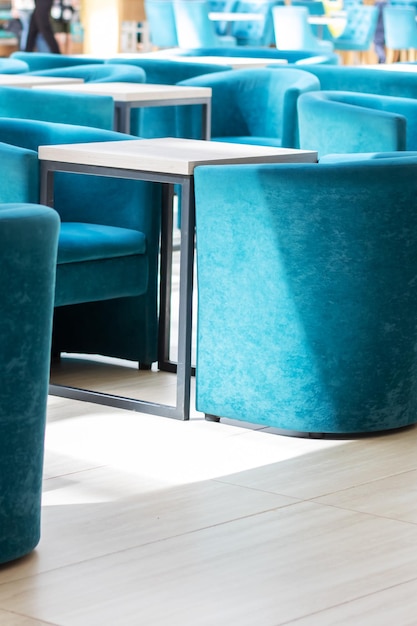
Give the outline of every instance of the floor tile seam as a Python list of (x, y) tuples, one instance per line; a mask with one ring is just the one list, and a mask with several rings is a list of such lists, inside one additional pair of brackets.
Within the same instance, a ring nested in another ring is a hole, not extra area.
[(86, 468), (78, 470), (70, 471), (62, 473), (57, 474), (53, 476), (48, 476), (43, 478), (43, 483), (47, 483), (49, 481), (62, 478), (68, 476), (73, 476), (79, 474), (83, 474), (83, 473), (105, 468), (111, 466), (104, 464)]
[(248, 485), (244, 485), (237, 483), (224, 480), (220, 477), (210, 479), (211, 481), (219, 483), (223, 485), (227, 485), (247, 489), (254, 492), (265, 494), (273, 496), (277, 496), (294, 500), (294, 503), (289, 503), (289, 505), (309, 501), (312, 499), (297, 496), (289, 495), (286, 493), (278, 492)]
[(412, 582), (417, 581), (417, 577), (412, 577), (412, 578), (390, 585), (366, 594), (360, 595), (354, 598), (339, 603), (333, 604), (323, 609), (294, 618), (284, 622), (277, 623), (276, 626), (288, 626), (292, 624), (296, 624), (301, 621), (311, 617), (318, 616), (338, 607), (345, 607), (349, 605), (386, 592), (395, 589)]
[(383, 520), (387, 520), (398, 523), (413, 527), (417, 526), (417, 522), (413, 522), (408, 520), (400, 519), (381, 514), (368, 511), (364, 511), (359, 509), (341, 505), (342, 504), (336, 504), (321, 502), (316, 502), (312, 500), (308, 500), (313, 504), (341, 510), (362, 515), (365, 515), (369, 517)]
[(46, 621), (35, 616), (13, 610), (0, 606), (0, 610), (6, 612), (7, 614), (22, 618), (33, 620), (34, 622), (39, 623), (43, 626), (62, 626), (58, 623), (47, 620)]
[[(133, 544), (123, 549), (111, 551), (89, 558), (83, 559), (32, 573), (13, 579), (0, 582), (0, 588), (4, 585), (14, 584), (26, 580), (35, 579), (39, 577), (70, 568), (74, 568), (84, 564), (93, 562), (120, 554), (128, 553), (134, 550), (138, 550), (150, 546), (181, 538), (190, 535), (209, 530), (210, 529), (231, 524), (246, 519), (254, 517), (299, 504), (299, 502), (294, 502), (286, 505), (273, 507), (245, 515), (200, 527), (188, 531), (167, 536), (137, 544)], [(7, 609), (0, 604), (0, 608)]]
[(387, 474), (383, 476), (362, 482), (357, 482), (353, 485), (344, 487), (340, 489), (333, 490), (319, 495), (308, 498), (308, 500), (313, 501), (317, 499), (325, 497), (332, 496), (336, 494), (342, 494), (351, 490), (374, 484), (384, 480), (412, 472), (417, 470), (417, 466), (416, 468), (411, 468), (392, 473)]

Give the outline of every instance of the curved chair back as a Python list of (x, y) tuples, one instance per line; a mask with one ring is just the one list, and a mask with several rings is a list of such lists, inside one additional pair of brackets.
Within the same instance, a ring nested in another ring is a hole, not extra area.
[[(212, 139), (226, 141), (288, 147), (298, 147), (297, 99), (301, 93), (319, 89), (319, 80), (308, 73), (297, 69), (290, 69), (280, 72), (273, 69), (243, 69), (197, 77), (181, 83), (183, 85), (212, 87)], [(195, 136), (195, 129), (185, 126), (189, 119), (178, 117), (182, 136)]]
[(406, 54), (401, 54), (401, 60), (414, 60), (414, 55), (410, 58), (408, 52), (410, 49), (417, 50), (417, 36), (416, 9), (412, 6), (385, 6), (383, 10), (383, 19), (385, 38), (385, 43), (387, 50), (387, 62), (391, 62), (395, 60), (395, 51), (402, 51)]
[(334, 50), (331, 42), (321, 40), (315, 37), (308, 22), (308, 12), (307, 8), (300, 6), (291, 6), (279, 7), (279, 6), (272, 9), (276, 45), (278, 49), (313, 50), (323, 53), (330, 53)]
[(173, 4), (173, 0), (145, 0), (144, 5), (146, 17), (148, 23), (150, 40), (153, 46), (164, 48), (174, 47), (178, 45), (178, 42)]
[[(157, 310), (161, 193), (160, 184), (149, 182), (88, 175), (56, 173), (54, 188), (54, 207), (62, 220), (58, 252), (58, 263), (56, 279), (53, 354), (64, 352), (107, 355), (139, 362), (142, 367), (149, 367), (157, 358), (158, 315)], [(0, 117), (0, 141), (34, 151), (36, 157), (39, 145), (129, 140), (135, 138), (120, 133), (81, 126)], [(39, 193), (37, 179), (32, 179), (33, 169), (28, 169), (23, 158), (19, 165), (22, 179), (28, 181), (19, 194), (28, 193), (28, 197), (33, 201), (33, 187)], [(18, 191), (16, 183), (10, 187), (10, 195)], [(0, 155), (4, 161), (0, 143)]]
[(260, 58), (284, 59), (290, 64), (302, 64), (312, 62), (331, 64), (339, 64), (339, 58), (337, 54), (332, 53), (320, 54), (315, 50), (279, 50), (273, 48), (254, 46), (237, 46), (233, 47), (224, 47), (184, 49), (172, 50), (172, 57), (177, 56), (200, 56), (205, 55), (210, 56), (251, 57)]
[(34, 204), (0, 204), (0, 283), (1, 305), (0, 342), (1, 363), (0, 368), (0, 490), (1, 496), (0, 519), (0, 564), (25, 556), (36, 547), (40, 538), (41, 504), (45, 431), (50, 363), (53, 309), (59, 226), (59, 217), (53, 209)]
[(99, 83), (108, 82), (128, 82), (141, 83), (146, 82), (146, 74), (141, 68), (128, 64), (116, 64), (105, 63), (101, 64), (82, 65), (48, 69), (31, 72), (31, 75), (40, 76), (52, 76), (74, 78), (79, 78), (84, 80), (84, 82), (95, 82)]
[(240, 420), (300, 433), (363, 433), (394, 429), (417, 422), (416, 370), (415, 363), (417, 292), (414, 279), (417, 273), (417, 212), (412, 210), (417, 196), (417, 158), (411, 159), (390, 159), (354, 164), (295, 164), (198, 167), (195, 172), (198, 289), (199, 295), (197, 332), (196, 399), (197, 410), (209, 415)]
[(76, 56), (77, 55), (70, 55), (34, 52), (17, 51), (11, 54), (11, 59), (19, 60), (25, 62), (29, 67), (29, 71), (34, 71), (53, 68), (66, 67), (74, 65), (88, 64), (99, 64), (104, 63), (104, 59), (100, 58)]
[(209, 17), (209, 4), (207, 0), (174, 0), (174, 10), (178, 40), (178, 44), (181, 48), (200, 47), (215, 47), (223, 44), (228, 45), (232, 45), (237, 42), (233, 37), (216, 35), (215, 26)]
[(306, 94), (300, 97), (298, 103), (298, 116), (301, 148), (318, 150), (319, 157), (334, 153), (361, 153), (406, 150), (417, 150), (417, 101), (410, 98), (400, 98), (370, 94), (359, 94), (351, 92), (335, 92), (321, 91), (314, 94)]
[(99, 95), (74, 93), (39, 89), (25, 89), (10, 87), (1, 87), (0, 92), (0, 116), (10, 118), (16, 118), (47, 121), (70, 124), (75, 124), (110, 130), (113, 128), (114, 118), (114, 103), (111, 97)]

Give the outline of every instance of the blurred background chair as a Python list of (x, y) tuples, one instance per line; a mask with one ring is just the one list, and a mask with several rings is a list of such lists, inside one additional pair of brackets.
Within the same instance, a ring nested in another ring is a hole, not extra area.
[(314, 36), (308, 21), (308, 9), (302, 6), (291, 6), (279, 7), (279, 6), (272, 9), (276, 47), (279, 49), (309, 50), (324, 54), (333, 52), (333, 44), (329, 41), (322, 40)]
[[(311, 74), (297, 69), (290, 69), (280, 72), (273, 69), (264, 68), (262, 69), (243, 69), (197, 77), (180, 83), (182, 85), (212, 87), (212, 140), (275, 146), (298, 147), (297, 100), (301, 93), (320, 89), (319, 80)], [(184, 117), (178, 109), (178, 119), (180, 135), (187, 137), (200, 137), (195, 127), (189, 127), (190, 116)]]
[(30, 71), (35, 71), (39, 70), (72, 66), (72, 65), (93, 64), (100, 64), (104, 63), (104, 59), (87, 56), (83, 57), (84, 56), (71, 55), (34, 52), (17, 51), (11, 54), (10, 59), (22, 61), (28, 65)]
[(417, 101), (411, 98), (399, 98), (388, 96), (347, 92), (335, 92), (321, 91), (314, 94), (301, 95), (298, 101), (298, 115), (300, 142), (300, 148), (318, 150), (319, 157), (334, 153), (376, 152), (410, 150), (417, 150)]
[(196, 407), (211, 419), (226, 417), (298, 433), (332, 434), (378, 432), (410, 425), (417, 421), (416, 371), (415, 362), (417, 290), (413, 287), (417, 270), (417, 213), (411, 210), (417, 194), (417, 159), (406, 158), (347, 164), (298, 164), (198, 167), (195, 172), (198, 299), (196, 386)]
[[(209, 11), (219, 13), (223, 12), (227, 13), (232, 12), (236, 10), (236, 4), (237, 0), (209, 0)], [(228, 34), (228, 30), (230, 22), (228, 21), (215, 21), (215, 30), (218, 35), (223, 36)]]
[(375, 6), (354, 3), (346, 7), (346, 25), (342, 33), (336, 37), (328, 36), (332, 42), (335, 50), (341, 52), (346, 64), (351, 65), (362, 62), (366, 62), (371, 63), (375, 61), (372, 55), (373, 49), (372, 49), (378, 18), (378, 8)]
[(236, 6), (236, 12), (257, 14), (262, 18), (258, 20), (251, 19), (247, 21), (240, 20), (233, 23), (232, 30), (232, 35), (236, 38), (238, 45), (251, 46), (274, 46), (275, 42), (272, 13), (272, 7), (280, 5), (284, 5), (284, 0), (238, 0)]
[(173, 6), (173, 0), (145, 0), (144, 7), (149, 30), (149, 36), (152, 46), (159, 48), (168, 48), (178, 46), (178, 41), (174, 11)]
[[(52, 348), (55, 358), (63, 352), (102, 355), (136, 361), (141, 369), (148, 369), (157, 358), (158, 313), (157, 308), (159, 239), (160, 231), (161, 189), (159, 184), (134, 180), (56, 173), (55, 178), (54, 207), (61, 219), (56, 278), (54, 323)], [(0, 117), (0, 142), (26, 149), (36, 157), (39, 145), (129, 140), (134, 137), (114, 132), (72, 125)], [(38, 167), (33, 170), (33, 156), (28, 155), (19, 163), (19, 179), (14, 174), (7, 198), (26, 196), (27, 202), (37, 201), (39, 192)], [(7, 184), (5, 180), (0, 193), (0, 200)], [(16, 156), (14, 166), (18, 165)]]
[(39, 70), (30, 72), (31, 75), (38, 76), (45, 76), (71, 78), (77, 78), (81, 79), (85, 82), (95, 82), (99, 83), (106, 82), (126, 82), (141, 83), (146, 82), (146, 74), (141, 68), (125, 63), (119, 65), (107, 63), (101, 64), (89, 64)]
[(82, 125), (111, 130), (114, 122), (114, 103), (112, 97), (49, 90), (16, 88), (12, 87), (1, 87), (0, 92), (0, 117), (34, 119), (62, 123)]
[(236, 44), (236, 39), (231, 36), (221, 36), (217, 35), (214, 24), (209, 17), (209, 4), (207, 0), (174, 0), (174, 11), (178, 43), (181, 48), (203, 47), (212, 47), (224, 45), (232, 45)]
[(414, 6), (404, 6), (396, 5), (394, 6), (385, 6), (383, 12), (383, 19), (386, 50), (386, 62), (391, 63), (398, 60), (405, 61), (413, 61), (416, 59), (417, 43), (417, 25), (416, 21), (417, 13)]
[[(0, 519), (0, 563), (5, 563), (28, 554), (36, 547), (40, 539), (42, 482), (47, 399), (49, 378), (52, 323), (59, 224), (58, 214), (51, 209), (34, 204), (0, 204), (0, 268), (1, 313), (0, 328), (0, 420), (1, 426), (0, 449), (0, 490), (1, 496)], [(1, 150), (2, 158), (11, 154), (7, 146), (5, 151)], [(27, 162), (27, 154), (23, 154), (23, 160)], [(7, 182), (3, 177), (2, 189)]]

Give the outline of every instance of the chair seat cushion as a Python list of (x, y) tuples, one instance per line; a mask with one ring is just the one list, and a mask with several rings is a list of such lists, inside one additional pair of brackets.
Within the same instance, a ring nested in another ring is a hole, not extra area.
[(259, 136), (232, 136), (230, 137), (213, 137), (212, 141), (228, 142), (233, 143), (268, 146), (275, 147), (282, 147), (282, 142), (280, 138), (265, 137)]
[(61, 227), (58, 250), (58, 264), (70, 263), (142, 254), (146, 253), (146, 236), (141, 232), (135, 230), (98, 224), (71, 222), (63, 222)]

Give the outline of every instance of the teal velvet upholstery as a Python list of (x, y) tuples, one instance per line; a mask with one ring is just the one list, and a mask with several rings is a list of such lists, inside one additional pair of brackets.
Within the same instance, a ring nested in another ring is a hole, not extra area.
[(290, 64), (299, 64), (310, 63), (311, 58), (318, 59), (315, 63), (322, 63), (334, 65), (339, 63), (341, 58), (336, 54), (318, 55), (317, 51), (301, 50), (278, 50), (274, 48), (250, 46), (238, 46), (234, 47), (220, 47), (181, 49), (177, 49), (170, 51), (171, 55), (186, 56), (230, 56), (264, 58), (276, 58), (285, 59)]
[(328, 154), (319, 159), (319, 163), (329, 163), (350, 162), (367, 161), (376, 159), (399, 158), (403, 159), (408, 158), (413, 159), (417, 159), (417, 151), (399, 151), (397, 152), (384, 152), (362, 153), (356, 153)]
[(52, 76), (71, 78), (79, 78), (84, 80), (84, 82), (94, 82), (98, 83), (109, 82), (125, 82), (142, 83), (146, 81), (146, 77), (145, 72), (141, 69), (128, 64), (124, 64), (116, 65), (107, 63), (101, 64), (75, 65), (67, 67), (47, 69), (30, 72), (31, 75), (40, 76)]
[(210, 9), (208, 0), (194, 0), (190, 3), (189, 0), (174, 0), (173, 4), (178, 44), (179, 48), (196, 47), (221, 46), (232, 46), (236, 44), (236, 40), (233, 36), (223, 35), (217, 35), (214, 22), (210, 20), (208, 13)]
[(23, 73), (29, 71), (29, 65), (23, 61), (18, 59), (8, 58), (0, 58), (0, 74), (16, 74)]
[(313, 94), (304, 94), (298, 100), (298, 115), (301, 148), (318, 150), (319, 157), (333, 153), (378, 152), (417, 149), (417, 101), (410, 98), (399, 98), (369, 94), (361, 94), (350, 92), (323, 91)]
[(417, 337), (417, 212), (413, 210), (417, 195), (417, 159), (399, 158), (356, 163), (225, 166), (202, 166), (195, 169), (198, 301), (196, 408), (204, 413), (302, 433), (362, 433), (400, 428), (417, 422), (417, 357), (415, 349)]
[(386, 47), (393, 50), (402, 50), (417, 49), (417, 30), (416, 17), (417, 15), (415, 6), (385, 6), (382, 13), (383, 19), (385, 42)]
[[(389, 67), (378, 69), (362, 66), (351, 66), (314, 64), (301, 68), (312, 73), (319, 79), (322, 91), (351, 91), (359, 93), (369, 93), (387, 96), (417, 98), (417, 73), (410, 71), (392, 71)], [(292, 65), (285, 65), (279, 66), (275, 65), (275, 69), (284, 71)]]
[[(279, 73), (269, 68), (236, 70), (198, 77), (185, 81), (181, 81), (180, 85), (212, 87), (212, 138), (215, 140), (288, 147), (298, 147), (297, 100), (300, 94), (319, 89), (319, 81), (309, 73), (296, 69)], [(181, 136), (198, 136), (196, 127), (187, 126), (192, 118), (178, 111), (178, 127)]]
[(149, 37), (152, 45), (157, 47), (168, 48), (177, 46), (178, 42), (173, 5), (173, 0), (144, 0), (144, 7), (149, 30)]
[(284, 0), (238, 0), (236, 6), (235, 11), (245, 13), (258, 13), (262, 15), (263, 19), (259, 20), (238, 21), (233, 24), (232, 29), (232, 34), (236, 39), (238, 46), (274, 46), (275, 44), (272, 14), (272, 8), (280, 4), (284, 5)]
[(30, 119), (72, 124), (90, 126), (103, 129), (111, 130), (114, 122), (114, 100), (109, 96), (31, 89), (26, 89), (11, 87), (1, 87), (0, 92), (0, 117)]
[(25, 62), (28, 66), (30, 71), (34, 71), (53, 68), (61, 68), (76, 65), (97, 63), (99, 64), (104, 63), (104, 59), (87, 56), (68, 55), (48, 53), (34, 52), (16, 51), (11, 54), (11, 59), (13, 59)]
[(12, 203), (0, 205), (0, 281), (1, 303), (0, 330), (0, 518), (0, 563), (5, 563), (25, 555), (35, 548), (40, 538), (41, 498), (47, 396), (48, 392), (53, 306), (59, 221), (58, 215), (52, 209), (34, 204)]
[[(72, 174), (56, 173), (55, 178), (54, 206), (61, 219), (61, 227), (56, 278), (53, 353), (68, 352), (91, 353), (123, 358), (139, 362), (144, 367), (157, 360), (157, 332), (158, 328), (157, 297), (161, 196), (160, 184), (141, 181)], [(135, 137), (114, 132), (80, 126), (50, 123), (37, 121), (0, 118), (0, 141), (17, 146), (22, 150), (20, 178), (27, 177), (26, 188), (31, 191), (32, 202), (34, 187), (39, 194), (38, 170), (34, 174), (32, 165), (39, 145), (129, 140)], [(29, 152), (33, 152), (29, 168), (24, 166), (23, 157)], [(21, 194), (16, 181), (13, 188)]]
[(9, 203), (36, 203), (39, 199), (39, 178), (38, 174), (39, 168), (37, 154), (32, 150), (14, 146), (6, 143), (0, 143), (2, 182), (0, 186), (0, 204)]
[[(128, 63), (141, 68), (146, 74), (146, 82), (152, 84), (160, 84), (173, 85), (192, 77), (210, 73), (224, 71), (233, 68), (215, 64), (178, 61), (162, 58), (143, 58), (139, 56), (131, 59), (119, 58), (112, 58), (107, 61), (112, 64)], [(171, 106), (155, 107), (131, 110), (131, 133), (143, 138), (166, 137), (178, 137), (176, 123), (176, 108)], [(187, 108), (182, 114), (186, 114), (191, 110)]]
[(374, 38), (378, 19), (378, 9), (376, 6), (366, 5), (359, 3), (355, 3), (346, 7), (347, 15), (345, 28), (339, 36), (333, 37), (328, 28), (323, 35), (333, 43), (335, 50), (366, 51), (370, 49)]

